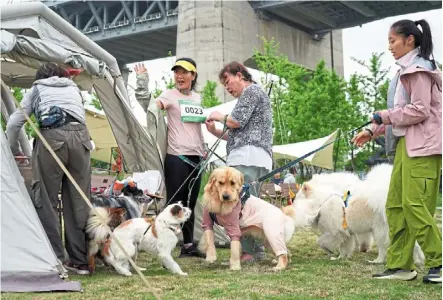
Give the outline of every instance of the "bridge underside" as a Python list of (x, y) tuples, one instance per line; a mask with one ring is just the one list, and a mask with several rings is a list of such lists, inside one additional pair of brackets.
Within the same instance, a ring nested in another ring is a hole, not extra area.
[(42, 1), (67, 21), (117, 58), (121, 64), (166, 57), (170, 54), (175, 56), (176, 48), (177, 25), (178, 17), (178, 1), (62, 1)]
[[(176, 54), (177, 40), (178, 11), (179, 1), (167, 0), (132, 1), (90, 1), (56, 0), (44, 0), (42, 1), (79, 30), (85, 34), (117, 58), (123, 64), (165, 57)], [(356, 26), (387, 17), (429, 10), (442, 8), (442, 1), (291, 1), (281, 1), (268, 0), (264, 1), (248, 1), (238, 5), (239, 7), (245, 4), (261, 19), (277, 21), (289, 26), (307, 33), (317, 40), (321, 40), (325, 34), (333, 30)], [(220, 6), (219, 1), (209, 1), (214, 8), (199, 17), (205, 19), (215, 8)], [(198, 25), (199, 21), (195, 21), (182, 30), (192, 30)], [(194, 6), (204, 6), (204, 2), (196, 1)], [(246, 14), (244, 10), (240, 13)]]
[(250, 1), (251, 6), (264, 17), (272, 20), (276, 20), (314, 35), (322, 35), (332, 30), (341, 29), (357, 26), (370, 22), (388, 17), (442, 8), (442, 1), (273, 1), (269, 0), (267, 1)]

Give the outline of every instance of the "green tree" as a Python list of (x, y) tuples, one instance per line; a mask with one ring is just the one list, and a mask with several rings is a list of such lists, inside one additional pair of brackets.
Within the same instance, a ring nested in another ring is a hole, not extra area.
[(200, 92), (202, 99), (202, 105), (204, 108), (208, 108), (216, 106), (222, 103), (216, 95), (216, 93), (217, 83), (213, 81), (208, 80), (202, 91)]
[[(269, 75), (276, 75), (271, 95), (274, 125), (274, 145), (306, 141), (325, 136), (339, 128), (345, 133), (361, 124), (364, 118), (359, 107), (365, 99), (362, 94), (357, 93), (355, 86), (352, 95), (348, 93), (348, 85), (345, 80), (336, 74), (334, 70), (329, 70), (326, 66), (324, 61), (320, 61), (315, 70), (308, 70), (301, 66), (291, 63), (287, 57), (279, 53), (279, 45), (273, 39), (269, 40), (262, 38), (263, 44), (263, 51), (255, 50), (254, 57), (258, 68), (267, 74), (263, 84), (269, 85)], [(337, 167), (342, 169), (349, 155), (350, 149), (349, 143), (341, 142), (335, 144), (337, 155)], [(344, 137), (349, 140), (351, 134)], [(303, 174), (302, 168), (301, 176), (310, 174)]]
[[(174, 80), (170, 77), (166, 78), (167, 77), (163, 76), (162, 79), (163, 82), (166, 87), (166, 89), (173, 89), (175, 86)], [(157, 80), (155, 83), (155, 88), (152, 93), (152, 99), (155, 99), (161, 95), (164, 91), (165, 90), (160, 89)]]
[[(363, 103), (357, 107), (365, 118), (365, 120), (369, 119), (373, 112), (386, 109), (387, 107), (387, 94), (389, 86), (389, 81), (388, 74), (391, 68), (382, 68), (382, 58), (385, 53), (373, 53), (369, 61), (359, 60), (351, 58), (366, 69), (366, 74), (353, 74), (349, 82), (349, 89), (348, 91), (356, 97), (362, 97), (365, 99), (359, 103)], [(347, 164), (353, 167), (349, 169), (360, 170), (366, 169), (367, 167), (364, 163), (370, 156), (374, 154), (377, 147), (375, 142), (371, 142), (366, 144), (363, 148), (358, 150), (354, 157), (354, 148), (351, 154), (351, 159)]]
[(361, 88), (362, 88), (365, 94), (366, 104), (363, 109), (365, 113), (370, 114), (374, 112), (379, 110), (386, 109), (387, 103), (386, 99), (387, 95), (387, 91), (389, 84), (387, 76), (391, 68), (382, 68), (382, 58), (385, 53), (372, 53), (372, 55), (368, 62), (362, 60), (358, 60), (354, 58), (350, 58), (362, 66), (366, 69), (368, 74), (362, 75), (363, 74), (357, 75), (359, 79)]
[(97, 95), (95, 94), (97, 93), (92, 93), (91, 98), (92, 96), (91, 101), (91, 105), (95, 107), (98, 110), (103, 111), (103, 108)]

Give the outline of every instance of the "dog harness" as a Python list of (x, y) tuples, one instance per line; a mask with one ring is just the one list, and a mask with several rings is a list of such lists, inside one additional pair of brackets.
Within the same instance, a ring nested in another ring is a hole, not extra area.
[(335, 193), (331, 194), (331, 196), (321, 205), (318, 213), (315, 219), (317, 222), (320, 216), (320, 211), (323, 206), (334, 196), (339, 196), (341, 197), (343, 201), (342, 216), (343, 217), (342, 226), (342, 227), (345, 231), (348, 227), (346, 219), (346, 214), (345, 210), (348, 206), (351, 195), (350, 191), (348, 189), (343, 195), (339, 195)]
[[(242, 210), (246, 202), (250, 197), (250, 185), (248, 184), (244, 184), (242, 187), (242, 189), (239, 195), (240, 196), (241, 210)], [(211, 212), (210, 211), (209, 215), (213, 223), (218, 224), (216, 216), (216, 214)], [(240, 215), (239, 217), (240, 219), (242, 215), (240, 210)]]
[[(180, 233), (180, 229), (172, 226), (167, 226), (167, 228), (174, 232), (175, 235), (178, 235)], [(147, 228), (143, 234), (143, 236), (145, 236), (149, 230), (152, 226), (153, 225), (148, 225), (148, 227)], [(154, 237), (157, 238), (157, 234), (153, 232)]]

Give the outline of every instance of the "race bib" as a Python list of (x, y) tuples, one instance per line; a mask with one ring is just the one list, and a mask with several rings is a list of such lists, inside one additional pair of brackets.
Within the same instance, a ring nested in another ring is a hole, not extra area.
[(181, 113), (181, 121), (184, 122), (203, 123), (206, 119), (203, 109), (201, 105), (189, 100), (179, 100), (180, 109)]

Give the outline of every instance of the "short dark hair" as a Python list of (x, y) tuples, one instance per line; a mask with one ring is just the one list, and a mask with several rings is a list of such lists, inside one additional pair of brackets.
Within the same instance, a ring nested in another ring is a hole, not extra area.
[[(431, 31), (430, 27), (427, 21), (423, 19), (413, 22), (415, 21), (405, 19), (395, 22), (391, 27), (397, 34), (402, 36), (406, 38), (413, 34), (415, 42), (414, 48), (420, 47), (419, 52), (420, 56), (424, 58), (433, 62), (430, 58), (432, 54), (433, 50), (433, 45)], [(422, 28), (422, 32), (418, 27), (419, 24)]]
[[(180, 61), (180, 60), (189, 62), (190, 63), (197, 69), (197, 65), (195, 61), (192, 59), (187, 57), (183, 57), (176, 60), (176, 61)], [(198, 73), (195, 73), (195, 79), (191, 82), (191, 90), (195, 90), (195, 86), (197, 83), (197, 81)], [(190, 72), (194, 74), (194, 72)]]
[(228, 74), (235, 75), (239, 72), (241, 73), (244, 79), (245, 80), (254, 83), (256, 82), (252, 79), (252, 76), (244, 65), (236, 61), (233, 61), (223, 67), (223, 68), (219, 73), (219, 79), (223, 84), (226, 78), (226, 73)]
[(65, 77), (69, 78), (69, 72), (64, 68), (53, 62), (46, 62), (48, 63), (44, 63), (41, 67), (39, 67), (36, 73), (35, 80), (43, 79), (48, 78), (55, 76), (62, 77), (60, 78)]

